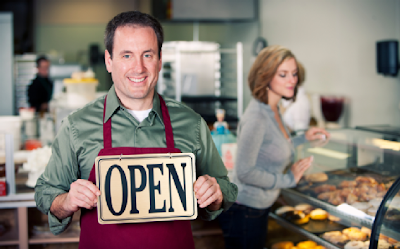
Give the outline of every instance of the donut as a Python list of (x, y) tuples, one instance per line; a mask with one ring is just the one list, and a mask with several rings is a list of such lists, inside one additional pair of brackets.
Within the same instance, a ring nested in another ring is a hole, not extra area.
[(330, 221), (337, 222), (341, 220), (339, 217), (334, 216), (330, 214), (328, 214), (328, 218)]
[(368, 236), (368, 238), (371, 234), (371, 229), (370, 229), (366, 227), (361, 227), (361, 232), (363, 232), (367, 234)]
[(277, 208), (275, 212), (276, 215), (280, 216), (285, 213), (290, 211), (294, 211), (294, 208), (291, 206), (284, 206)]
[(290, 249), (294, 246), (293, 242), (289, 241), (281, 241), (283, 242), (279, 242), (272, 245), (271, 249)]
[(306, 215), (303, 213), (301, 213), (305, 216), (302, 218), (293, 220), (294, 223), (298, 225), (300, 225), (308, 223), (310, 218), (310, 215)]
[(350, 228), (343, 229), (342, 232), (343, 234), (347, 235), (352, 232), (361, 232), (361, 230), (359, 228), (355, 227), (348, 227)]
[(359, 249), (364, 248), (364, 243), (360, 241), (351, 241), (347, 243), (346, 243), (344, 247), (344, 249)]
[(310, 215), (311, 219), (316, 220), (324, 220), (328, 218), (328, 213), (324, 210), (320, 209), (316, 209), (312, 211), (311, 210)]
[(353, 231), (346, 234), (349, 238), (350, 240), (355, 241), (365, 241), (367, 238), (367, 234), (360, 231)]
[(297, 247), (300, 249), (306, 249), (313, 248), (317, 246), (317, 243), (313, 241), (301, 241), (303, 242), (299, 242), (296, 246)]
[(305, 214), (309, 214), (312, 211), (313, 207), (311, 205), (302, 203), (303, 204), (299, 204), (294, 207), (295, 210), (297, 211), (301, 211), (305, 213)]
[(306, 181), (313, 182), (323, 182), (328, 180), (328, 178), (327, 174), (326, 174), (322, 172), (318, 173), (316, 173), (305, 175), (304, 178)]

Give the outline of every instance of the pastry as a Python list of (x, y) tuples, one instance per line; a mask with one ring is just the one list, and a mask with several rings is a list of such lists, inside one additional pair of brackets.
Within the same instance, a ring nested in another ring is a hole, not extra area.
[(301, 211), (306, 214), (308, 214), (312, 211), (313, 207), (311, 205), (302, 203), (303, 204), (299, 204), (294, 207), (295, 210), (297, 211)]
[(308, 223), (310, 218), (310, 215), (307, 215), (302, 212), (303, 213), (301, 214), (305, 216), (299, 219), (294, 219), (293, 222), (298, 225), (300, 225)]
[(360, 249), (364, 248), (364, 243), (360, 241), (352, 241), (348, 242), (346, 245), (345, 243), (344, 249)]
[(311, 210), (310, 215), (311, 219), (316, 220), (324, 220), (328, 218), (328, 213), (324, 210), (320, 209), (316, 209), (312, 211)]
[(357, 182), (355, 181), (347, 181), (346, 180), (342, 181), (339, 185), (340, 188), (350, 188), (355, 187), (357, 186)]
[(319, 186), (318, 186), (314, 188), (314, 192), (317, 194), (319, 194), (325, 192), (330, 192), (336, 190), (336, 186), (328, 184), (324, 184)]
[(367, 234), (368, 237), (370, 237), (371, 233), (371, 229), (370, 229), (366, 227), (361, 227), (361, 231)]
[(283, 242), (279, 242), (272, 245), (271, 249), (290, 249), (294, 246), (293, 242), (289, 241), (281, 241)]
[(367, 176), (360, 176), (356, 177), (355, 181), (359, 184), (365, 183), (370, 184), (377, 184), (377, 182), (374, 178)]
[(296, 246), (297, 247), (300, 249), (308, 249), (313, 248), (317, 246), (317, 243), (313, 241), (301, 241), (303, 242), (299, 242)]
[(343, 229), (342, 232), (343, 234), (347, 235), (352, 232), (361, 232), (361, 230), (359, 228), (355, 227), (348, 227), (350, 228)]
[(289, 211), (294, 211), (294, 208), (290, 206), (284, 206), (277, 208), (275, 212), (276, 215), (280, 216), (285, 213)]
[(354, 231), (352, 232), (351, 232), (347, 234), (346, 234), (349, 238), (350, 240), (355, 241), (365, 241), (367, 238), (367, 234), (360, 231)]
[(328, 180), (328, 178), (327, 174), (326, 174), (322, 172), (318, 173), (315, 173), (307, 175), (304, 176), (305, 180), (311, 182), (323, 182)]
[(337, 222), (341, 220), (339, 217), (334, 216), (330, 214), (328, 214), (328, 218), (330, 221)]
[(321, 245), (317, 245), (317, 246), (312, 249), (325, 249), (327, 248)]

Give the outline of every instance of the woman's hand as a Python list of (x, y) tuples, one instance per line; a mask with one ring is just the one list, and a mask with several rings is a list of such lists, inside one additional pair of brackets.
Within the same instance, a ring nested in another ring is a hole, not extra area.
[(310, 167), (313, 160), (313, 156), (309, 156), (311, 157), (304, 158), (299, 160), (295, 163), (292, 165), (291, 170), (294, 176), (296, 183), (297, 184), (303, 175), (306, 170)]
[(330, 135), (325, 129), (316, 127), (312, 127), (305, 133), (305, 137), (308, 141), (317, 140), (328, 140), (330, 137)]

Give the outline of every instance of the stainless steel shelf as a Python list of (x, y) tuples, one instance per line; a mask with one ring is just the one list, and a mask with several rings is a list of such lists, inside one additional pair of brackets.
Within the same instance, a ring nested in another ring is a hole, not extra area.
[[(309, 203), (312, 206), (321, 208), (325, 210), (331, 214), (340, 218), (341, 220), (337, 222), (346, 226), (353, 226), (356, 224), (360, 226), (364, 226), (369, 228), (373, 228), (372, 227), (374, 221), (374, 217), (366, 214), (364, 215), (353, 215), (350, 213), (344, 211), (340, 208), (332, 205), (323, 201), (317, 199), (303, 194), (292, 189), (282, 189), (281, 194), (286, 197), (298, 201), (298, 203), (303, 202)], [(392, 238), (400, 241), (400, 231), (395, 231), (392, 229), (382, 226), (381, 230), (381, 234)]]
[(279, 224), (282, 226), (302, 235), (329, 249), (340, 249), (340, 248), (330, 243), (316, 235), (305, 230), (291, 223), (271, 212), (270, 211), (269, 216), (272, 218)]

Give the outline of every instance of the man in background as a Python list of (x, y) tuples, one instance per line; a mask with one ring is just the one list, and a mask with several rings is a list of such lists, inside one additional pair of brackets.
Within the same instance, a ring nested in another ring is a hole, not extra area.
[(39, 56), (36, 61), (37, 71), (37, 75), (28, 88), (28, 101), (31, 107), (35, 108), (36, 112), (48, 112), (48, 104), (52, 97), (53, 89), (53, 82), (49, 78), (49, 73), (50, 61), (44, 56)]

